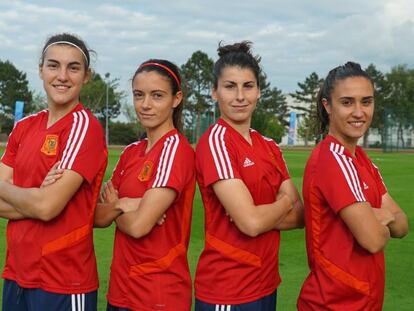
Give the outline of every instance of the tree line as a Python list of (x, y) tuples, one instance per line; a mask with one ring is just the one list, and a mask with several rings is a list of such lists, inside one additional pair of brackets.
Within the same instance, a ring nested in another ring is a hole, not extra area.
[[(316, 95), (323, 80), (314, 71), (301, 82), (298, 82), (296, 92), (285, 94), (275, 86), (270, 85), (264, 70), (259, 77), (261, 93), (252, 121), (252, 127), (264, 135), (272, 138), (279, 142), (288, 130), (289, 122), (289, 111), (287, 96), (291, 97), (294, 103), (292, 107), (299, 112), (298, 134), (304, 141), (306, 145), (310, 142), (318, 142), (320, 138), (319, 130), (316, 120)], [(390, 72), (384, 73), (377, 69), (375, 65), (371, 64), (366, 69), (375, 84), (375, 112), (371, 128), (376, 129), (381, 137), (380, 145), (385, 142), (387, 128), (392, 127), (396, 129), (404, 146), (404, 130), (414, 128), (414, 69), (409, 68), (405, 65), (398, 65), (393, 67)], [(119, 90), (119, 79), (110, 79), (107, 73), (104, 78), (99, 73), (94, 73), (90, 82), (83, 87), (81, 94), (81, 100), (96, 116), (101, 122), (104, 127), (107, 113), (110, 119), (109, 128), (111, 144), (127, 144), (136, 140), (143, 132), (137, 120), (131, 103), (125, 103), (126, 94)], [(197, 51), (180, 67), (182, 75), (186, 101), (184, 107), (184, 130), (187, 137), (195, 143), (209, 124), (215, 122), (219, 115), (218, 107), (211, 96), (214, 60), (202, 51)], [(28, 115), (47, 107), (45, 95), (30, 90), (26, 74), (18, 69), (9, 61), (0, 61), (0, 133), (9, 133), (13, 127), (14, 115), (14, 106), (17, 99), (25, 102), (24, 114)], [(122, 113), (126, 116), (127, 122), (118, 122), (112, 121)], [(364, 138), (364, 144), (367, 145), (369, 132)], [(108, 94), (108, 109), (105, 101)]]
[[(390, 72), (386, 73), (382, 73), (374, 64), (371, 64), (365, 69), (373, 81), (375, 89), (375, 109), (371, 129), (377, 130), (380, 137), (379, 147), (385, 143), (387, 133), (390, 129), (397, 131), (398, 138), (403, 148), (405, 145), (404, 130), (412, 130), (414, 126), (414, 69), (410, 69), (405, 65), (399, 65), (392, 67)], [(316, 96), (320, 86), (324, 82), (314, 71), (302, 82), (298, 82), (298, 90), (291, 94), (296, 103), (304, 103), (307, 105), (296, 106), (292, 106), (296, 109), (304, 113), (298, 128), (298, 135), (303, 138), (306, 144), (310, 141), (318, 142), (320, 139), (320, 134), (318, 125), (315, 121), (317, 117), (316, 106)], [(367, 131), (363, 140), (363, 146), (368, 147), (368, 141), (369, 131)]]

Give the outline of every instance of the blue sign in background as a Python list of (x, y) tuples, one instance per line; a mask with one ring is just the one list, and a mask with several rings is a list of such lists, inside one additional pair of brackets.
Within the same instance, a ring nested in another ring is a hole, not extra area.
[(291, 112), (290, 115), (290, 121), (288, 137), (288, 145), (294, 145), (295, 143), (296, 122), (296, 112)]
[(15, 123), (21, 119), (23, 118), (24, 101), (16, 101), (15, 106)]

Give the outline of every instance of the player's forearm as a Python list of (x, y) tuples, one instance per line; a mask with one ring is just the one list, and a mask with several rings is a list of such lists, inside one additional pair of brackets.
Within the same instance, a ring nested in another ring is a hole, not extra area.
[(122, 214), (121, 210), (117, 208), (115, 203), (98, 203), (96, 209), (95, 208), (94, 222), (94, 226), (96, 227), (103, 228), (107, 227), (112, 224), (112, 223), (116, 218)]
[(305, 224), (304, 221), (304, 211), (302, 203), (299, 198), (299, 200), (294, 204), (294, 206), (283, 219), (283, 220), (276, 225), (275, 229), (280, 230), (288, 230), (300, 228), (303, 228)]
[(120, 231), (121, 230), (124, 233), (134, 238), (139, 238), (144, 235), (148, 234), (148, 232), (144, 234), (141, 231), (140, 225), (137, 221), (137, 213), (138, 212), (134, 211), (132, 212), (124, 213), (116, 219), (116, 225)]
[(0, 198), (15, 208), (15, 210), (25, 217), (30, 218), (40, 219), (44, 220), (44, 209), (42, 209), (42, 205), (43, 199), (40, 189), (36, 188), (21, 188), (13, 185), (4, 181), (0, 181)]
[(20, 213), (12, 206), (6, 202), (4, 200), (0, 199), (0, 217), (3, 218), (11, 220), (18, 220), (26, 218), (25, 216)]
[(396, 212), (398, 213), (394, 213), (395, 219), (394, 221), (388, 224), (388, 229), (389, 227), (391, 237), (396, 238), (402, 238), (406, 235), (407, 235), (409, 230), (408, 221), (407, 217), (404, 212)]
[(293, 208), (294, 206), (289, 196), (285, 195), (279, 199), (270, 206), (270, 209), (262, 209), (263, 206), (258, 206), (259, 215), (259, 219), (265, 226), (265, 232), (273, 229), (284, 220)]
[(116, 223), (119, 230), (128, 235), (135, 238), (140, 238), (150, 233), (155, 223), (152, 225), (142, 220), (140, 216), (138, 215), (138, 211), (128, 212), (123, 214), (116, 219)]
[(245, 215), (242, 220), (238, 222), (236, 220), (236, 224), (241, 231), (249, 236), (254, 237), (274, 229), (287, 215), (293, 207), (291, 200), (285, 195), (280, 199), (270, 204), (266, 204), (254, 206), (251, 208), (249, 213)]
[(370, 252), (372, 253), (376, 253), (384, 249), (390, 238), (390, 232), (389, 227), (381, 225), (380, 226), (380, 230), (371, 235), (368, 235), (367, 239), (365, 241), (359, 240), (357, 239), (358, 243), (364, 248)]

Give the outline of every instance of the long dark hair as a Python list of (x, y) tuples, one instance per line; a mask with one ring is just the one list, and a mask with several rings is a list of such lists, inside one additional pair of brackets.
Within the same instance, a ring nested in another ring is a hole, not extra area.
[[(159, 74), (167, 78), (170, 82), (172, 90), (172, 94), (175, 95), (182, 90), (181, 83), (181, 78), (178, 67), (174, 64), (169, 61), (161, 59), (149, 59), (141, 64), (132, 77), (132, 82), (138, 74), (142, 72), (148, 72), (155, 71)], [(183, 98), (177, 107), (174, 108), (173, 115), (173, 122), (174, 126), (178, 131), (182, 132), (182, 115), (184, 96)]]
[(343, 80), (350, 77), (363, 77), (367, 79), (373, 84), (371, 77), (361, 68), (360, 64), (350, 61), (345, 64), (334, 68), (328, 74), (320, 88), (316, 98), (317, 102), (317, 113), (320, 129), (321, 134), (325, 133), (329, 125), (329, 116), (322, 102), (325, 98), (330, 105), (331, 101), (331, 95), (334, 89), (336, 84), (339, 80)]

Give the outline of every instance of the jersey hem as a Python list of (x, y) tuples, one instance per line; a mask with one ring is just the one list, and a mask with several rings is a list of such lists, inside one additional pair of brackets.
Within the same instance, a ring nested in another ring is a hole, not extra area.
[(87, 293), (95, 291), (99, 288), (99, 283), (96, 283), (95, 285), (87, 287), (67, 288), (57, 287), (53, 287), (40, 283), (35, 283), (22, 281), (15, 278), (3, 274), (1, 278), (16, 282), (20, 287), (27, 288), (36, 288), (41, 289), (48, 292), (62, 294), (78, 294)]
[(205, 296), (199, 294), (195, 294), (195, 298), (201, 301), (205, 302), (209, 304), (223, 304), (227, 305), (242, 304), (252, 302), (262, 298), (271, 294), (277, 289), (280, 284), (281, 280), (279, 279), (276, 285), (271, 288), (261, 292), (258, 294), (236, 298), (221, 298)]
[[(106, 295), (108, 303), (111, 305), (115, 307), (128, 309), (132, 310), (149, 311), (153, 311), (156, 309), (149, 307), (149, 308), (142, 306), (138, 306), (134, 304), (130, 304), (123, 302), (117, 301), (116, 299), (110, 298), (108, 294)], [(174, 308), (164, 308), (161, 310), (168, 311), (175, 311), (176, 309), (175, 305)], [(191, 310), (191, 307), (192, 303), (191, 302), (187, 309), (183, 309), (186, 310)]]

